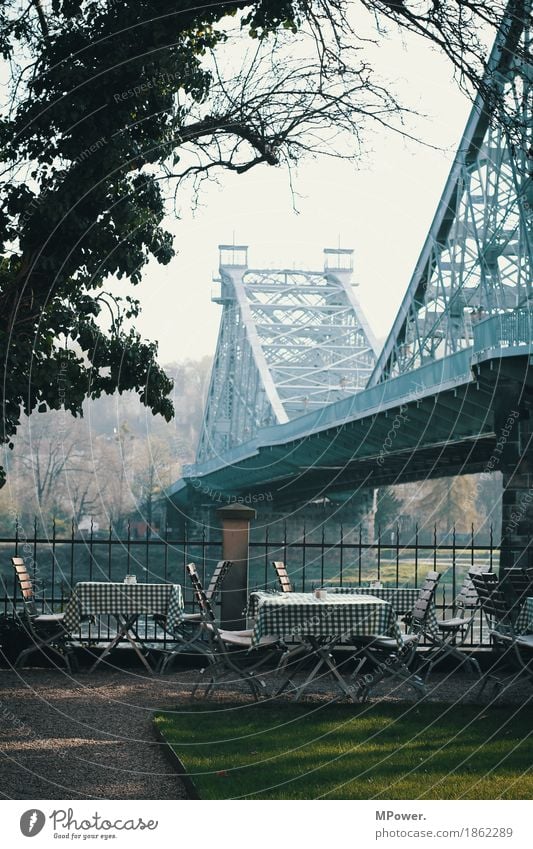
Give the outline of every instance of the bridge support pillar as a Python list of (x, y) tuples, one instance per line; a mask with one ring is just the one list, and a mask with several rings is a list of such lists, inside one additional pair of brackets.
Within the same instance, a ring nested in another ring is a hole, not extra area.
[(250, 522), (256, 518), (256, 511), (243, 504), (238, 503), (218, 509), (217, 514), (222, 524), (222, 559), (232, 561), (232, 566), (225, 578), (221, 595), (221, 623), (225, 629), (243, 629), (247, 626), (243, 612), (247, 606), (248, 586), (248, 561), (250, 526)]
[[(500, 574), (504, 574), (509, 568), (533, 567), (533, 418), (517, 419), (514, 426), (501, 429), (500, 441), (503, 459), (502, 466), (503, 478)], [(512, 418), (512, 414), (507, 416), (507, 421)]]

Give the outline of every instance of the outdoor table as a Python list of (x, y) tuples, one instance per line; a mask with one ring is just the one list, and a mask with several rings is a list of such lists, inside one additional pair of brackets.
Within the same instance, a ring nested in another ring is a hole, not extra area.
[[(248, 609), (249, 615), (255, 619), (251, 642), (256, 647), (263, 636), (276, 635), (282, 638), (297, 637), (300, 641), (299, 653), (307, 649), (318, 661), (304, 682), (297, 690), (297, 699), (324, 666), (332, 674), (340, 690), (345, 694), (353, 698), (353, 693), (338, 671), (331, 655), (332, 648), (341, 640), (352, 635), (363, 636), (383, 635), (395, 638), (401, 647), (402, 638), (394, 608), (388, 601), (369, 595), (331, 593), (324, 599), (317, 599), (313, 593), (285, 593), (277, 595), (264, 592), (251, 593)], [(281, 693), (290, 681), (290, 675), (283, 680), (277, 692)]]
[(90, 672), (97, 666), (123, 638), (127, 639), (145, 667), (152, 673), (153, 671), (139, 647), (144, 645), (134, 626), (140, 616), (158, 614), (166, 617), (170, 629), (181, 621), (183, 609), (183, 600), (181, 586), (177, 584), (159, 584), (137, 583), (133, 584), (102, 582), (80, 582), (75, 586), (65, 611), (64, 625), (69, 634), (79, 628), (82, 616), (97, 614), (111, 614), (117, 622), (117, 634), (92, 666)]
[[(393, 587), (383, 587), (379, 588), (367, 587), (361, 587), (350, 585), (344, 585), (342, 586), (325, 586), (324, 588), (328, 593), (371, 595), (384, 600), (390, 602), (398, 615), (404, 615), (410, 612), (416, 602), (419, 595), (419, 588)], [(434, 597), (429, 607), (426, 624), (427, 630), (433, 633), (437, 633), (438, 631), (436, 611)]]

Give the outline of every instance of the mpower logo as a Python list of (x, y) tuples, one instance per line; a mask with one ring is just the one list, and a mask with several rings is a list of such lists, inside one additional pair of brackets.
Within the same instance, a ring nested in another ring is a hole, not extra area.
[(46, 821), (45, 813), (38, 809), (30, 809), (23, 813), (20, 819), (20, 830), (25, 837), (33, 837), (39, 834), (44, 826)]

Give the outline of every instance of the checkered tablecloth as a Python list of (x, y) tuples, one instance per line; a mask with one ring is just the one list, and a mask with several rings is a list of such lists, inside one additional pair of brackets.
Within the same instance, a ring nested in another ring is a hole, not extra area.
[(396, 638), (400, 644), (402, 639), (395, 611), (390, 603), (382, 599), (368, 597), (361, 595), (332, 593), (324, 600), (316, 599), (313, 593), (286, 593), (278, 595), (262, 592), (251, 594), (248, 610), (250, 616), (256, 618), (252, 636), (252, 646), (257, 645), (263, 636), (276, 635), (284, 638), (312, 636), (324, 638), (348, 638), (352, 635), (364, 636), (377, 635), (384, 635)]
[(528, 597), (523, 604), (515, 624), (515, 630), (517, 634), (527, 634), (533, 632), (533, 597)]
[(93, 614), (121, 614), (125, 616), (148, 614), (158, 614), (166, 616), (169, 629), (176, 626), (181, 621), (183, 609), (183, 600), (181, 586), (177, 584), (147, 584), (143, 583), (131, 584), (104, 582), (79, 582), (75, 587), (65, 610), (64, 624), (68, 632), (79, 629), (82, 616)]
[[(347, 586), (342, 586), (324, 587), (330, 593), (371, 595), (389, 602), (393, 607), (397, 614), (401, 616), (410, 612), (417, 600), (419, 592), (418, 588), (396, 588), (384, 587), (380, 588)], [(435, 604), (433, 599), (429, 607), (426, 626), (430, 632), (435, 632), (438, 630)]]

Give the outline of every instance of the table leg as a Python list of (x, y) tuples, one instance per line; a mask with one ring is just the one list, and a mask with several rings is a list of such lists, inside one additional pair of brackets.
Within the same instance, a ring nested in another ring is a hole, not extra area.
[(127, 619), (124, 617), (123, 626), (125, 630), (124, 635), (147, 670), (151, 675), (155, 674), (153, 670), (139, 647), (139, 644), (144, 645), (133, 626), (138, 618), (138, 614)]
[[(131, 616), (127, 618), (119, 614), (114, 614), (117, 624), (117, 634), (105, 649), (101, 656), (95, 662), (91, 667), (89, 672), (93, 672), (96, 667), (105, 659), (124, 637), (126, 638), (149, 673), (153, 675), (154, 673), (132, 636), (130, 632), (137, 633), (133, 630), (133, 626), (139, 615)], [(142, 641), (138, 638), (140, 643)]]
[(318, 642), (314, 637), (310, 636), (308, 639), (313, 651), (319, 660), (306, 680), (298, 690), (296, 698), (297, 701), (303, 691), (317, 675), (323, 665), (328, 670), (324, 674), (330, 673), (335, 681), (339, 690), (353, 701), (357, 700), (353, 691), (339, 672), (331, 653), (338, 639), (334, 638), (322, 646)]
[(299, 670), (309, 657), (315, 656), (317, 661), (305, 680), (300, 686), (295, 688), (296, 692), (295, 700), (298, 701), (305, 690), (317, 676), (322, 667), (326, 668), (325, 674), (331, 674), (335, 681), (339, 690), (353, 701), (357, 701), (357, 695), (354, 690), (344, 679), (340, 673), (331, 655), (332, 650), (337, 641), (337, 638), (330, 640), (324, 646), (320, 645), (317, 639), (312, 636), (305, 637), (306, 643), (291, 652), (296, 655), (305, 650), (306, 656), (293, 672), (285, 676), (274, 695), (279, 696), (289, 684), (292, 678)]
[(124, 635), (124, 633), (118, 616), (115, 616), (117, 623), (118, 628), (116, 636), (113, 639), (106, 647), (103, 653), (96, 660), (92, 666), (90, 667), (89, 672), (93, 672), (96, 667), (107, 657), (112, 650), (120, 641)]

